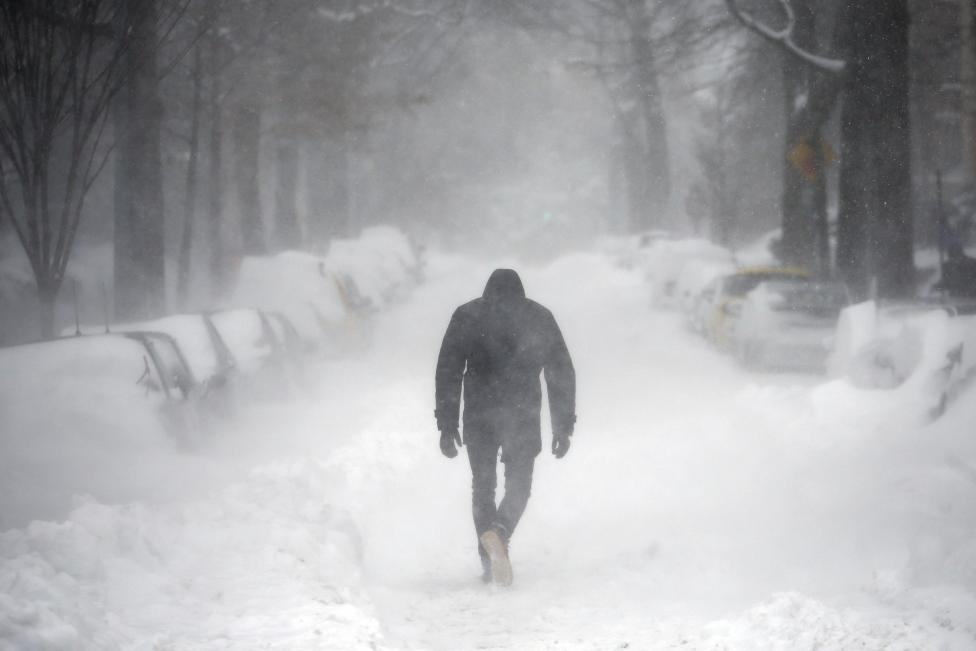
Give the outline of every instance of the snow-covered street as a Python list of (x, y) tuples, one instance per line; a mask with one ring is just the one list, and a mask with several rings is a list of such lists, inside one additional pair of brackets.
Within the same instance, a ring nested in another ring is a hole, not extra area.
[(678, 314), (651, 310), (640, 275), (616, 268), (601, 255), (580, 253), (539, 268), (519, 266), (529, 295), (553, 309), (574, 357), (579, 383), (579, 420), (569, 456), (557, 462), (546, 448), (537, 463), (532, 499), (512, 545), (515, 586), (505, 589), (482, 586), (470, 513), (470, 471), (463, 455), (449, 461), (440, 456), (433, 414), (433, 361), (453, 307), (479, 294), (494, 264), (433, 255), (425, 282), (408, 299), (377, 316), (367, 350), (318, 366), (310, 396), (252, 408), (239, 425), (198, 450), (159, 453), (168, 488), (135, 479), (119, 504), (83, 500), (56, 522), (36, 522), (0, 534), (0, 648), (281, 649), (972, 649), (976, 643), (976, 565), (976, 470), (965, 459), (976, 458), (971, 431), (976, 408), (973, 388), (938, 422), (927, 426), (913, 408), (808, 375), (747, 373), (684, 330)]

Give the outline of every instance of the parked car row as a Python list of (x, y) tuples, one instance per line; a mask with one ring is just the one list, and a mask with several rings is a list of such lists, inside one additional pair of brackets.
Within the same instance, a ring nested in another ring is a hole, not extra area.
[[(374, 296), (395, 296), (416, 282), (417, 259), (410, 258), (405, 236), (391, 228), (378, 228), (362, 238), (344, 243), (344, 254), (361, 246), (378, 259), (384, 245), (398, 254), (394, 261), (383, 260), (382, 273), (373, 274), (366, 263), (347, 271), (332, 258), (291, 251), (269, 257), (246, 259), (225, 307), (135, 322), (71, 326), (56, 340), (0, 348), (0, 368), (11, 381), (0, 384), (0, 407), (56, 392), (64, 398), (52, 401), (52, 409), (65, 416), (59, 420), (67, 423), (78, 410), (76, 404), (134, 414), (142, 422), (162, 422), (170, 434), (192, 439), (212, 421), (232, 416), (239, 406), (260, 398), (292, 395), (307, 389), (306, 360), (311, 353), (326, 355), (351, 349), (349, 344), (363, 338), (368, 316), (383, 305), (365, 295), (361, 282), (365, 277)], [(25, 411), (21, 429), (27, 437), (41, 423)], [(84, 414), (83, 418), (99, 422), (85, 430), (98, 431), (112, 425)]]
[(772, 264), (740, 265), (730, 251), (704, 240), (668, 238), (657, 235), (617, 256), (622, 264), (633, 264), (642, 271), (648, 284), (652, 305), (658, 308), (676, 308), (680, 311), (687, 326), (720, 350), (732, 354), (746, 367), (824, 371), (840, 313), (851, 301), (843, 283), (815, 278), (804, 269)]
[[(181, 437), (192, 437), (212, 419), (232, 416), (239, 402), (253, 395), (278, 396), (294, 392), (304, 384), (304, 347), (287, 315), (251, 308), (237, 308), (168, 316), (150, 321), (114, 324), (108, 326), (72, 328), (55, 340), (0, 349), (0, 366), (16, 368), (21, 382), (43, 384), (45, 375), (73, 372), (91, 375), (94, 384), (109, 382), (116, 386), (128, 383), (138, 387), (153, 409), (157, 410), (168, 431)], [(28, 359), (32, 357), (53, 359), (50, 365), (13, 364), (15, 359)]]

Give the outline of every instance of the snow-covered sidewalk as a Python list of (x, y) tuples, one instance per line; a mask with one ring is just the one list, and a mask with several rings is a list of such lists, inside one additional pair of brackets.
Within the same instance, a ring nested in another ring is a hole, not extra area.
[(0, 643), (13, 648), (239, 649), (262, 648), (548, 649), (765, 648), (969, 649), (976, 645), (976, 442), (966, 437), (976, 413), (976, 396), (965, 397), (936, 425), (922, 428), (913, 413), (898, 413), (844, 385), (801, 376), (749, 375), (681, 329), (677, 315), (649, 311), (646, 290), (636, 275), (615, 269), (602, 257), (580, 254), (523, 274), (527, 292), (555, 311), (576, 363), (579, 380), (579, 424), (569, 456), (557, 462), (546, 452), (540, 458), (528, 511), (512, 545), (516, 584), (508, 591), (481, 586), (470, 515), (470, 472), (463, 457), (448, 462), (438, 452), (432, 415), (433, 363), (443, 330), (454, 306), (478, 294), (491, 268), (455, 258), (434, 257), (427, 282), (412, 299), (378, 318), (371, 350), (356, 358), (322, 367), (315, 401), (258, 409), (237, 437), (227, 435), (183, 465), (168, 459), (202, 493), (120, 506), (83, 503), (62, 523), (36, 523), (0, 536)]

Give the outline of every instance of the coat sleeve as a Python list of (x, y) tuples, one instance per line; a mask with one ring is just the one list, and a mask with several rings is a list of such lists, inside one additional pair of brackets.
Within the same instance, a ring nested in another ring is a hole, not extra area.
[(459, 416), (462, 384), (462, 380), (466, 362), (466, 350), (463, 319), (460, 310), (456, 310), (451, 319), (442, 342), (437, 363), (435, 377), (435, 415), (438, 431), (453, 431), (459, 429)]
[(550, 313), (548, 317), (550, 324), (549, 328), (550, 332), (547, 356), (544, 365), (544, 372), (547, 388), (553, 432), (572, 434), (576, 420), (576, 379), (573, 363), (564, 339), (554, 317)]

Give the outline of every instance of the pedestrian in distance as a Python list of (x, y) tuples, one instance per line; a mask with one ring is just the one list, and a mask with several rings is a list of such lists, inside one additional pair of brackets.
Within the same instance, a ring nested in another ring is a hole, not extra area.
[[(567, 454), (575, 424), (575, 370), (563, 336), (550, 310), (526, 297), (519, 275), (512, 269), (496, 269), (490, 276), (482, 296), (456, 308), (444, 336), (436, 366), (436, 416), (442, 454), (451, 459), (458, 455), (457, 446), (466, 446), (472, 474), (472, 506), (484, 581), (510, 586), (513, 576), (507, 548), (529, 499), (535, 460), (542, 448), (540, 420), (542, 392), (540, 374), (545, 376), (552, 428), (552, 452), (558, 460)], [(504, 498), (496, 505), (497, 470), (499, 455), (504, 468)], [(462, 428), (458, 429), (462, 394), (464, 405)]]

